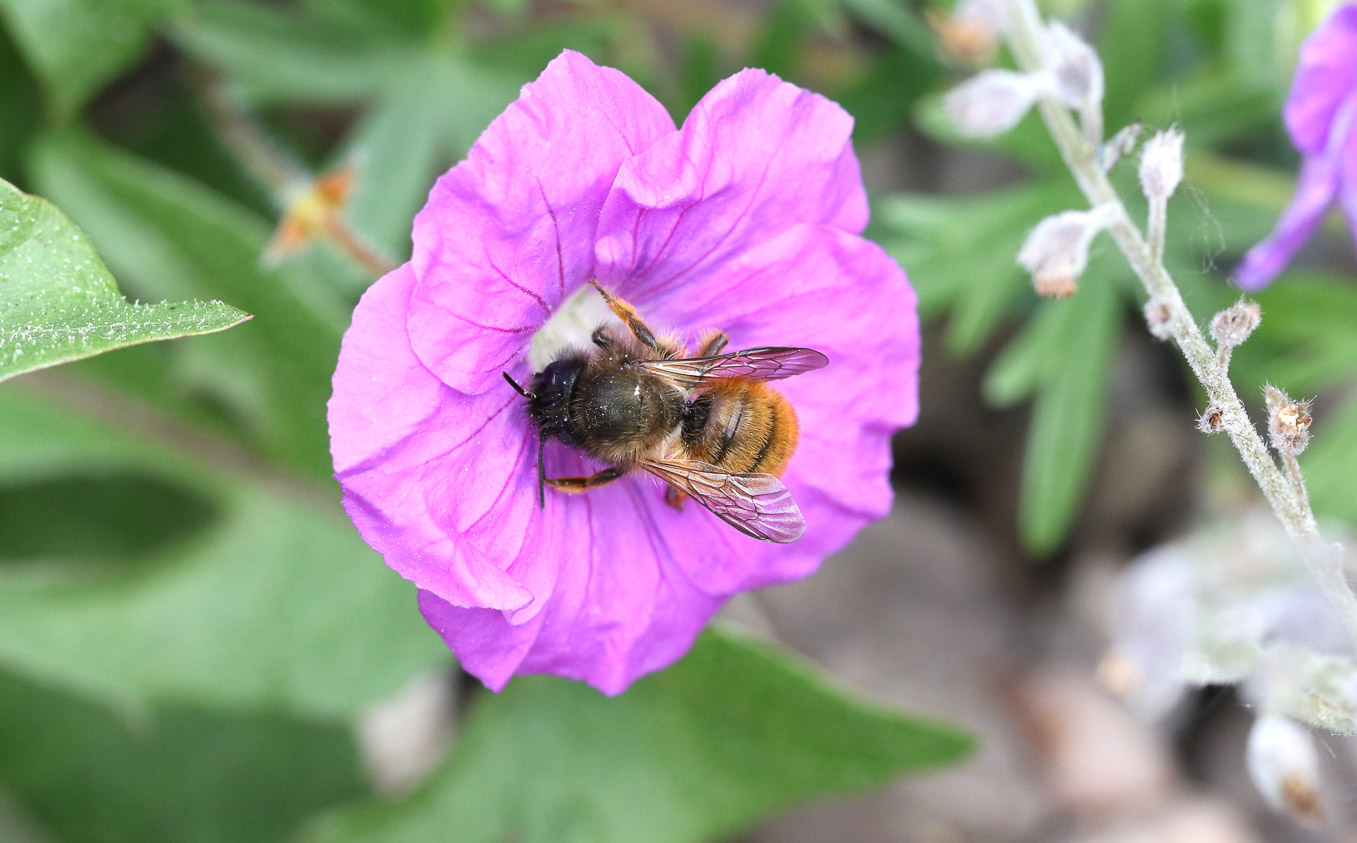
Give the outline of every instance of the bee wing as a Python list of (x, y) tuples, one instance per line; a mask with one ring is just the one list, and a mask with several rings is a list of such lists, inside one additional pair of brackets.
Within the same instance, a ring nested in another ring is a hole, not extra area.
[(761, 381), (783, 379), (824, 367), (829, 363), (827, 356), (813, 349), (793, 347), (759, 347), (721, 355), (664, 360), (640, 360), (628, 362), (627, 366), (663, 376), (684, 386), (697, 386), (705, 380), (727, 378), (742, 378)]
[(644, 468), (690, 496), (728, 524), (746, 535), (762, 540), (785, 543), (799, 539), (805, 532), (804, 519), (795, 501), (778, 478), (766, 473), (729, 473), (709, 463), (693, 460), (655, 460), (642, 463)]

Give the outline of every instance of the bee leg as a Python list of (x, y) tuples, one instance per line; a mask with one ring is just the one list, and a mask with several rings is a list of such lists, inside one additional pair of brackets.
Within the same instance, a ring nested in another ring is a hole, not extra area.
[(605, 302), (616, 316), (621, 320), (641, 343), (654, 351), (661, 352), (665, 350), (651, 329), (640, 317), (633, 306), (624, 300), (609, 293), (595, 280), (590, 282), (603, 298)]
[(665, 502), (676, 510), (682, 512), (685, 499), (687, 497), (685, 493), (671, 485), (666, 487), (665, 494)]
[(696, 356), (702, 357), (717, 356), (729, 342), (729, 337), (724, 331), (713, 329), (705, 334), (699, 343)]
[(545, 464), (545, 448), (547, 437), (545, 433), (541, 433), (539, 440), (539, 452), (537, 469), (539, 492), (539, 509), (545, 509), (545, 487), (546, 483)]
[(555, 478), (546, 478), (545, 483), (552, 488), (567, 493), (576, 493), (607, 484), (622, 477), (625, 473), (624, 469), (616, 467), (610, 467), (592, 475)]

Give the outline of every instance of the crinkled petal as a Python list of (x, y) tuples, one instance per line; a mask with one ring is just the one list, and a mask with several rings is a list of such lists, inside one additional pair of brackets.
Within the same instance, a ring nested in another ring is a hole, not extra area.
[(1271, 234), (1249, 250), (1234, 275), (1236, 281), (1244, 290), (1257, 290), (1267, 285), (1278, 275), (1319, 226), (1338, 189), (1339, 174), (1337, 162), (1323, 157), (1305, 159), (1298, 177), (1296, 193)]
[[(445, 499), (451, 497), (476, 499), (480, 487), (450, 470), (463, 454), (493, 450), (502, 455), (526, 437), (522, 424), (511, 425), (505, 412), (510, 399), (490, 394), (472, 399), (445, 386), (414, 357), (404, 330), (405, 314), (416, 279), (408, 263), (374, 283), (359, 303), (341, 349), (329, 405), (329, 425), (337, 478), (344, 492), (344, 507), (367, 542), (401, 575), (459, 605), (515, 609), (530, 604), (533, 595), (500, 568), (483, 549), (456, 539), (455, 521)], [(523, 526), (510, 523), (520, 542), (525, 538)]]
[(600, 219), (597, 251), (599, 279), (634, 295), (675, 285), (702, 284), (734, 256), (796, 224), (821, 224), (858, 234), (866, 224), (868, 209), (857, 160), (851, 145), (852, 118), (835, 103), (758, 70), (746, 70), (720, 83), (698, 103), (680, 130), (624, 164)]
[[(497, 690), (515, 673), (545, 672), (586, 681), (608, 694), (618, 694), (639, 676), (668, 665), (682, 655), (725, 598), (704, 593), (686, 578), (675, 557), (676, 548), (700, 542), (703, 530), (677, 543), (657, 525), (656, 516), (667, 520), (679, 516), (664, 504), (661, 487), (642, 478), (627, 478), (583, 495), (548, 497), (547, 516), (568, 525), (558, 542), (535, 547), (535, 563), (552, 567), (561, 573), (549, 602), (537, 615), (457, 608), (426, 594), (421, 596), (421, 610), (468, 670)], [(562, 453), (548, 465), (576, 474), (583, 465), (577, 456)]]
[(497, 118), (474, 145), (467, 159), (439, 179), (415, 222), (413, 262), (419, 280), (408, 318), (411, 343), (421, 361), (447, 385), (473, 395), (502, 385), (498, 373), (523, 352), (532, 334), (566, 295), (593, 276), (595, 229), (603, 203), (620, 165), (674, 130), (673, 122), (658, 102), (618, 70), (597, 67), (581, 54), (565, 51)]
[(1357, 5), (1346, 3), (1335, 10), (1307, 40), (1301, 50), (1290, 94), (1284, 110), (1285, 121), (1296, 147), (1309, 156), (1320, 154), (1329, 146), (1330, 130), (1343, 104), (1357, 89)]
[(509, 623), (503, 612), (487, 609), (454, 606), (431, 592), (422, 590), (418, 594), (419, 610), (429, 626), (443, 638), (446, 645), (456, 654), (464, 669), (481, 679), (486, 686), (496, 692), (501, 691), (515, 674), (534, 643), (545, 616), (540, 615), (516, 626)]

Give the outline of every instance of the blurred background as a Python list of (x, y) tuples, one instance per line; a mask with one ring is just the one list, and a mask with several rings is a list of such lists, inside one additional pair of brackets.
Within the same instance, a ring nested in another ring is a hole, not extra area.
[[(1174, 349), (1144, 331), (1140, 287), (1105, 237), (1072, 300), (1040, 301), (1013, 256), (1038, 219), (1084, 204), (1037, 119), (987, 144), (961, 139), (942, 116), (941, 95), (989, 59), (984, 41), (954, 27), (948, 5), (882, 0), (606, 0), (550, 3), (525, 0), (0, 0), (0, 176), (55, 203), (81, 227), (132, 300), (220, 299), (256, 315), (253, 323), (218, 335), (138, 346), (0, 385), (0, 841), (508, 840), (1263, 841), (1356, 840), (1352, 741), (1321, 734), (1325, 821), (1308, 828), (1267, 808), (1244, 770), (1249, 707), (1229, 686), (1199, 688), (1154, 722), (1133, 715), (1099, 683), (1120, 576), (1140, 553), (1252, 513), (1260, 499), (1229, 444), (1194, 430), (1204, 401)], [(969, 757), (898, 779), (908, 763), (864, 773), (826, 750), (800, 789), (758, 783), (787, 761), (758, 753), (727, 783), (744, 801), (733, 807), (705, 794), (707, 767), (646, 748), (684, 678), (638, 685), (624, 717), (568, 682), (521, 680), (496, 703), (464, 676), (415, 612), (413, 589), (381, 565), (344, 518), (330, 471), (323, 412), (341, 333), (375, 269), (408, 257), (410, 221), (432, 183), (563, 47), (628, 72), (681, 118), (721, 77), (754, 65), (837, 100), (856, 117), (855, 142), (874, 209), (869, 234), (900, 260), (917, 289), (926, 332), (920, 422), (896, 438), (896, 509), (810, 579), (733, 601), (726, 622), (807, 656), (838, 689), (969, 731), (977, 741)], [(1106, 66), (1108, 133), (1132, 122), (1187, 132), (1187, 185), (1171, 203), (1167, 263), (1200, 321), (1238, 298), (1227, 273), (1290, 200), (1298, 159), (1279, 120), (1297, 50), (1324, 4), (1262, 0), (1063, 1), (1044, 5), (1096, 45)], [(1302, 459), (1317, 513), (1332, 524), (1357, 523), (1357, 344), (1353, 246), (1336, 218), (1285, 277), (1260, 295), (1263, 326), (1234, 356), (1235, 384), (1259, 419), (1264, 381), (1316, 400), (1315, 443)], [(1133, 213), (1141, 213), (1133, 165), (1112, 170)], [(600, 742), (581, 723), (619, 730)]]

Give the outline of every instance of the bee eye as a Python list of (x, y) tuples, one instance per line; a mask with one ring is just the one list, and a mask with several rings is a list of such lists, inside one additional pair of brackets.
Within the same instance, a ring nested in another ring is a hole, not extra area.
[(609, 348), (612, 344), (612, 339), (608, 337), (605, 327), (601, 326), (593, 331), (591, 338), (593, 343), (603, 349)]

